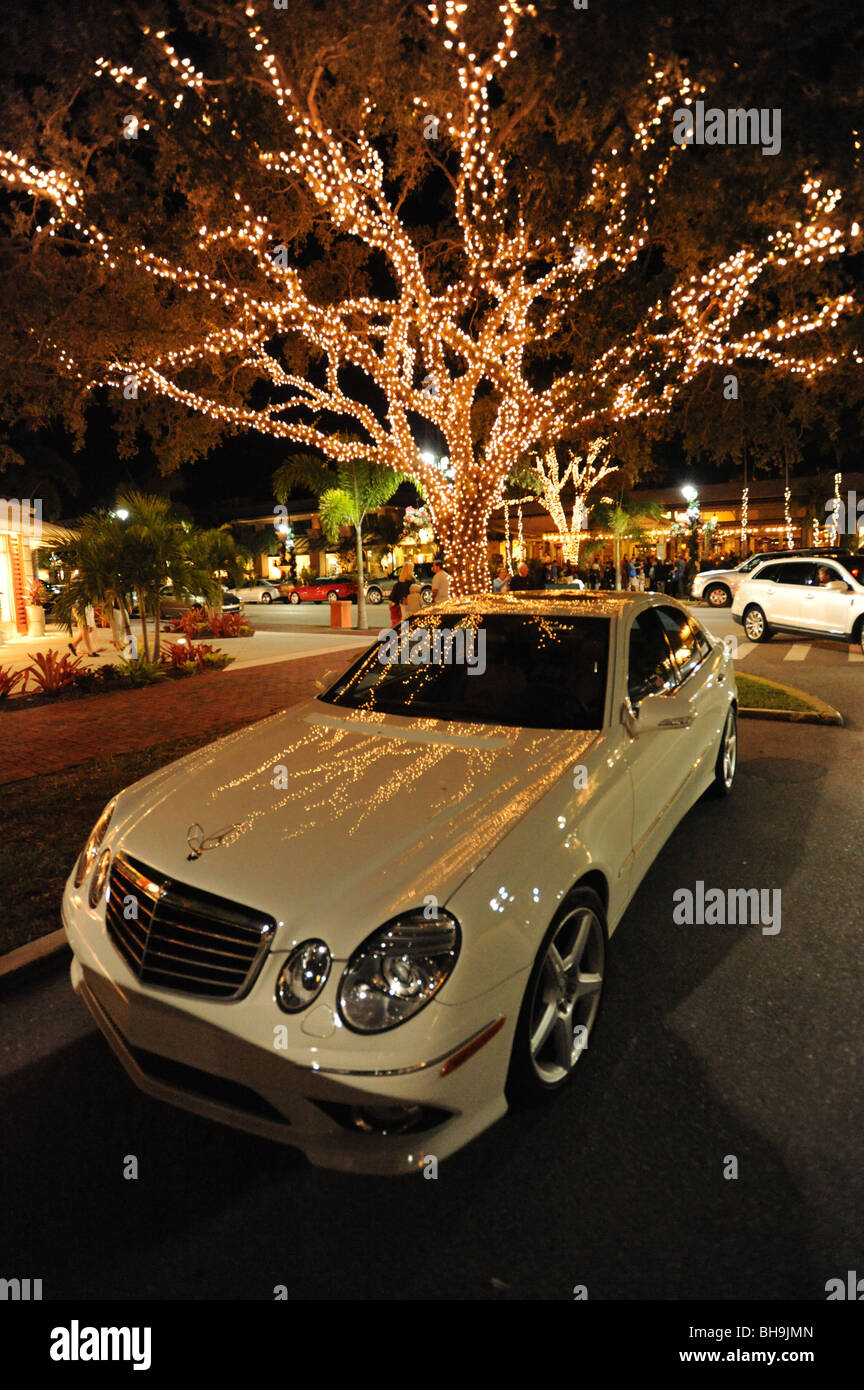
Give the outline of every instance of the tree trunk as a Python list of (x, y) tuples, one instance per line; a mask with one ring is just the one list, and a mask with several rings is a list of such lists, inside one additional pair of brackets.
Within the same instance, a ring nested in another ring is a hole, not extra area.
[(615, 564), (616, 582), (616, 588), (620, 591), (622, 587), (621, 580), (621, 542), (620, 537), (615, 536), (614, 541)]
[(490, 588), (488, 557), (488, 525), (489, 503), (477, 498), (458, 503), (452, 514), (436, 517), (436, 527), (444, 552), (444, 565), (451, 577), (450, 597), (458, 598), (489, 592)]
[(355, 527), (355, 536), (357, 559), (357, 626), (358, 630), (366, 630), (368, 626), (365, 593), (365, 578), (362, 536), (362, 519), (360, 525)]
[(140, 617), (142, 638), (142, 659), (149, 662), (150, 658), (149, 639), (148, 634), (146, 612), (146, 595), (139, 590), (138, 599), (139, 613)]
[(161, 603), (158, 591), (155, 598), (153, 657), (154, 661), (159, 661), (161, 649)]

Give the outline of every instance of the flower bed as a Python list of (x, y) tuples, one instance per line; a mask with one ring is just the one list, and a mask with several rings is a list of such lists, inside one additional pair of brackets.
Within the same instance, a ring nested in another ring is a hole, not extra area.
[(65, 698), (87, 696), (107, 691), (133, 688), (196, 675), (211, 670), (223, 670), (236, 658), (215, 648), (210, 644), (182, 638), (164, 647), (159, 661), (145, 661), (142, 656), (132, 662), (124, 659), (95, 668), (84, 667), (83, 658), (53, 650), (31, 655), (31, 665), (20, 672), (0, 666), (0, 709), (20, 709)]

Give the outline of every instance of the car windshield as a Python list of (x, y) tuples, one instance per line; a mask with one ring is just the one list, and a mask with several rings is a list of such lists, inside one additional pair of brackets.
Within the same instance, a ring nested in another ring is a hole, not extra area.
[(603, 725), (610, 627), (608, 618), (583, 615), (475, 613), (426, 615), (381, 634), (379, 641), (321, 698), (334, 705), (390, 714), (541, 729), (600, 729)]

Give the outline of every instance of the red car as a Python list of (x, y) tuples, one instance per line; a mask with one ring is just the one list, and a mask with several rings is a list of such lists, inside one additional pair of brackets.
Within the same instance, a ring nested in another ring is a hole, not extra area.
[(321, 603), (325, 601), (348, 600), (356, 602), (357, 596), (357, 584), (351, 580), (321, 577), (311, 580), (308, 584), (302, 585), (283, 583), (278, 586), (281, 596), (292, 604), (297, 604), (303, 601)]

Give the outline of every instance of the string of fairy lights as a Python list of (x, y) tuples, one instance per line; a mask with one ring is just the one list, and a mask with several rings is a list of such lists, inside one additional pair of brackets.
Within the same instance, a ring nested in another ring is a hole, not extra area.
[[(787, 312), (762, 327), (736, 327), (759, 281), (770, 271), (821, 265), (844, 254), (861, 229), (837, 221), (841, 192), (807, 173), (800, 221), (775, 231), (761, 248), (744, 247), (658, 298), (632, 332), (583, 368), (562, 372), (544, 390), (531, 385), (526, 370), (526, 349), (553, 337), (596, 289), (598, 271), (624, 273), (648, 244), (659, 190), (682, 147), (672, 140), (671, 112), (706, 92), (704, 86), (668, 71), (650, 54), (643, 110), (632, 131), (595, 158), (586, 195), (556, 235), (535, 236), (513, 191), (493, 127), (490, 87), (516, 61), (518, 24), (537, 16), (533, 5), (500, 0), (498, 41), (486, 56), (475, 53), (466, 34), (467, 2), (428, 3), (428, 21), (454, 63), (454, 100), (442, 113), (415, 96), (416, 116), (433, 115), (456, 170), (453, 207), (461, 238), (462, 272), (437, 290), (430, 285), (419, 248), (401, 219), (381, 154), (367, 130), (376, 110), (368, 98), (360, 113), (360, 129), (343, 138), (327, 125), (316, 98), (291, 78), (266, 31), (273, 7), (249, 0), (244, 9), (246, 54), (238, 53), (231, 81), (261, 81), (275, 104), (272, 149), (248, 140), (232, 118), (228, 88), (179, 54), (166, 31), (142, 27), (142, 64), (156, 75), (97, 57), (94, 75), (134, 94), (136, 138), (147, 136), (154, 123), (145, 112), (156, 109), (165, 132), (180, 111), (210, 140), (218, 123), (258, 173), (299, 181), (333, 227), (387, 258), (395, 296), (351, 296), (322, 305), (311, 296), (266, 210), (255, 209), (235, 187), (217, 226), (198, 226), (195, 248), (185, 264), (135, 236), (110, 235), (88, 218), (86, 187), (72, 174), (9, 150), (0, 152), (0, 174), (8, 185), (33, 197), (37, 237), (76, 239), (113, 272), (142, 273), (172, 292), (185, 291), (201, 305), (201, 333), (162, 352), (112, 359), (94, 375), (61, 344), (54, 344), (59, 366), (85, 383), (123, 389), (128, 382), (239, 431), (252, 430), (318, 450), (335, 462), (361, 457), (414, 478), (423, 490), (458, 594), (486, 587), (486, 527), (515, 463), (541, 440), (608, 435), (624, 420), (665, 414), (699, 371), (748, 358), (811, 380), (837, 365), (837, 355), (805, 356), (799, 340), (831, 331), (853, 307), (852, 294), (835, 294), (815, 308)], [(284, 368), (277, 344), (295, 333), (326, 363), (324, 386)], [(269, 401), (253, 407), (246, 396), (195, 385), (195, 374), (232, 381), (238, 365), (273, 387)], [(410, 417), (421, 417), (447, 441), (447, 471), (420, 450)], [(480, 388), (495, 391), (498, 405), (481, 449), (472, 439), (472, 411)], [(387, 405), (378, 413), (342, 386), (349, 366), (379, 388)], [(215, 273), (216, 254), (222, 247), (241, 254), (249, 274)], [(560, 509), (560, 493), (549, 476), (549, 499)]]

